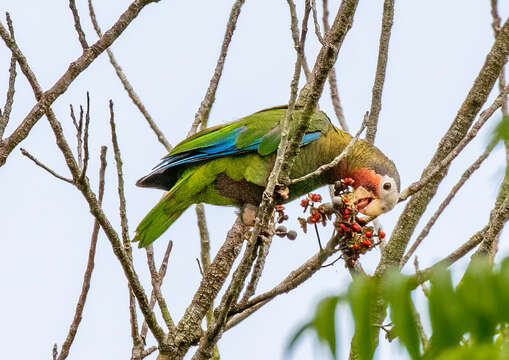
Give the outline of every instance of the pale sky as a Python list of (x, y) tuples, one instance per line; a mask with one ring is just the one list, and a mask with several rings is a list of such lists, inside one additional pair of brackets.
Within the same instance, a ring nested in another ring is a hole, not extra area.
[[(93, 221), (85, 201), (75, 188), (48, 175), (15, 150), (0, 171), (0, 225), (3, 230), (0, 258), (0, 307), (2, 355), (6, 358), (51, 358), (52, 344), (62, 345), (73, 317), (86, 263)], [(403, 188), (416, 181), (469, 90), (493, 42), (489, 1), (427, 1), (397, 1), (382, 108), (376, 143), (398, 166)], [(216, 62), (232, 1), (180, 1), (164, 0), (146, 7), (114, 44), (113, 52), (140, 97), (172, 145), (185, 138), (207, 88)], [(124, 165), (130, 234), (163, 193), (157, 190), (135, 188), (134, 182), (149, 171), (166, 152), (128, 98), (104, 53), (86, 70), (52, 106), (74, 147), (74, 130), (68, 114), (70, 105), (84, 104), (86, 90), (91, 94), (90, 164), (88, 174), (96, 190), (99, 147), (105, 143), (109, 148), (104, 210), (119, 230), (117, 190), (108, 121), (108, 100), (113, 98)], [(295, 55), (290, 34), (287, 1), (247, 0), (241, 12), (210, 119), (210, 125), (231, 121), (266, 107), (287, 103)], [(309, 317), (320, 297), (345, 290), (352, 279), (340, 261), (334, 267), (325, 268), (296, 290), (277, 298), (241, 324), (224, 334), (218, 345), (222, 359), (279, 359), (292, 332)], [(124, 275), (105, 235), (100, 234), (92, 283), (81, 323), (69, 359), (127, 359), (131, 351), (127, 289)], [(0, 10), (11, 12), (19, 45), (44, 89), (48, 89), (81, 53), (67, 1), (2, 0)], [(504, 150), (499, 146), (453, 201), (417, 253), (422, 268), (444, 257), (486, 224), (504, 169)], [(376, 64), (383, 1), (361, 1), (336, 65), (340, 95), (349, 127), (355, 132), (369, 107)], [(194, 210), (190, 208), (154, 245), (158, 264), (169, 239), (175, 241), (163, 290), (174, 319), (180, 319), (201, 279), (195, 260), (199, 255), (199, 241)], [(289, 206), (290, 225), (300, 233), (296, 241), (275, 238), (258, 291), (266, 291), (317, 251), (316, 238), (297, 229), (298, 203)], [(501, 116), (497, 114), (453, 164), (418, 228), (418, 232), (462, 173), (484, 149), (490, 127)], [(21, 146), (59, 173), (69, 175), (46, 119), (41, 119)], [(218, 249), (235, 218), (235, 208), (206, 206), (213, 253)], [(7, 136), (34, 105), (34, 96), (19, 70), (15, 101)], [(96, 2), (96, 13), (103, 29), (107, 29), (129, 5), (129, 0)], [(342, 359), (347, 358), (352, 319), (341, 309), (338, 324)], [(309, 335), (297, 346), (293, 359), (325, 358)], [(10, 53), (0, 42), (0, 104), (5, 98)], [(134, 248), (134, 263), (147, 292), (151, 289), (144, 251)], [(382, 338), (376, 359), (407, 359), (406, 354)], [(86, 1), (78, 0), (78, 5), (89, 44), (97, 40), (87, 15)], [(388, 237), (404, 206), (400, 205), (380, 218)], [(319, 47), (310, 22), (306, 52), (312, 65)], [(378, 249), (360, 259), (366, 271), (373, 271), (379, 259)], [(327, 86), (320, 104), (335, 122)], [(507, 233), (502, 234), (499, 258), (509, 254)], [(500, 14), (504, 20), (509, 14), (509, 3), (500, 1)], [(332, 19), (339, 2), (330, 1)], [(330, 229), (322, 229), (322, 238), (329, 237)], [(462, 270), (466, 259), (452, 268)], [(156, 342), (149, 336), (148, 346)]]

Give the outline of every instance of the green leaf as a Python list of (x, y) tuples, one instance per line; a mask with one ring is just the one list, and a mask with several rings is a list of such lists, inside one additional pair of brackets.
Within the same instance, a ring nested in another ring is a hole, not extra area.
[(348, 298), (355, 323), (356, 338), (354, 338), (353, 345), (357, 350), (361, 360), (368, 360), (372, 359), (374, 353), (373, 332), (374, 334), (373, 313), (377, 296), (377, 281), (370, 277), (362, 277), (358, 276), (351, 285), (348, 292)]
[(493, 274), (492, 265), (487, 257), (472, 260), (469, 266), (456, 290), (456, 295), (459, 305), (467, 315), (466, 318), (470, 320), (467, 324), (469, 332), (472, 334), (474, 341), (491, 342), (495, 333), (496, 326), (500, 319), (499, 303), (496, 292), (497, 286), (496, 276)]
[(494, 344), (478, 344), (471, 346), (459, 346), (450, 349), (446, 351), (433, 360), (503, 360), (507, 360), (509, 357), (509, 352), (501, 347)]
[(326, 343), (334, 358), (336, 358), (337, 354), (336, 342), (335, 319), (337, 304), (339, 300), (339, 296), (333, 296), (322, 299), (318, 304), (313, 322), (319, 339), (321, 343)]
[(306, 330), (310, 330), (316, 334), (321, 344), (325, 343), (330, 351), (332, 356), (336, 359), (337, 353), (335, 323), (336, 308), (338, 303), (342, 298), (339, 296), (331, 296), (323, 299), (318, 303), (313, 318), (298, 329), (291, 339), (286, 348), (285, 353), (286, 357), (290, 354), (298, 340), (300, 340), (303, 334)]
[(411, 289), (408, 278), (396, 271), (389, 274), (384, 285), (385, 296), (390, 305), (391, 313), (391, 318), (394, 325), (393, 329), (400, 340), (404, 344), (412, 359), (419, 359), (421, 358), (419, 337), (415, 315), (414, 305), (411, 298)]
[(431, 286), (429, 296), (429, 311), (432, 328), (432, 334), (428, 356), (429, 358), (433, 358), (446, 348), (456, 346), (459, 342), (465, 332), (466, 326), (454, 294), (450, 273), (445, 267), (434, 270), (431, 276)]
[(310, 321), (301, 326), (295, 333), (286, 347), (285, 352), (285, 357), (288, 357), (291, 353), (293, 351), (294, 347), (298, 341), (299, 340), (300, 340), (302, 336), (305, 331), (312, 328), (313, 324), (311, 321)]
[(503, 141), (509, 141), (509, 115), (504, 115), (496, 127), (493, 132), (491, 141), (497, 143), (502, 140)]

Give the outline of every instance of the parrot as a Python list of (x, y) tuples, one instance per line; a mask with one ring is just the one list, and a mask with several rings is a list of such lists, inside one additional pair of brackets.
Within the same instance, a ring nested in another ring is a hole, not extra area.
[[(144, 218), (137, 227), (134, 242), (139, 241), (139, 247), (146, 247), (163, 234), (191, 204), (204, 203), (242, 208), (247, 205), (259, 206), (268, 177), (274, 165), (277, 151), (281, 138), (281, 128), (287, 109), (286, 105), (262, 110), (233, 122), (223, 124), (204, 129), (187, 138), (175, 146), (150, 173), (137, 181), (136, 186), (162, 189), (166, 191), (161, 199)], [(338, 165), (322, 174), (288, 186), (288, 197), (279, 200), (285, 203), (308, 193), (317, 188), (348, 177), (353, 179), (353, 197), (358, 211), (369, 216), (377, 216), (392, 209), (399, 200), (400, 178), (395, 164), (376, 147), (364, 140), (357, 140), (348, 153)], [(351, 135), (335, 127), (323, 111), (316, 110), (311, 116), (309, 125), (300, 144), (300, 149), (289, 174), (290, 178), (298, 178), (312, 172), (322, 165), (329, 163), (343, 151), (352, 139)], [(289, 128), (291, 136), (302, 115), (303, 109), (296, 107), (293, 112)]]

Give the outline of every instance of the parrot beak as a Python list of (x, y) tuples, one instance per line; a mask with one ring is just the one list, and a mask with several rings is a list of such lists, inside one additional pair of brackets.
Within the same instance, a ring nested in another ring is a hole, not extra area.
[(354, 190), (353, 195), (353, 201), (358, 211), (367, 215), (369, 215), (364, 212), (366, 208), (370, 206), (371, 202), (373, 202), (376, 198), (376, 196), (370, 191), (369, 191), (362, 186), (359, 186)]

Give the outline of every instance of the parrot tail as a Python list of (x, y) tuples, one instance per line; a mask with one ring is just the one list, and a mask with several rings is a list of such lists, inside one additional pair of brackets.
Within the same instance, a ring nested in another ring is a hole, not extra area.
[(154, 241), (165, 232), (182, 213), (193, 203), (191, 194), (186, 191), (186, 182), (193, 174), (192, 170), (180, 178), (176, 183), (161, 199), (156, 205), (145, 217), (140, 223), (136, 229), (136, 234), (132, 242), (139, 242), (139, 248), (146, 247)]

